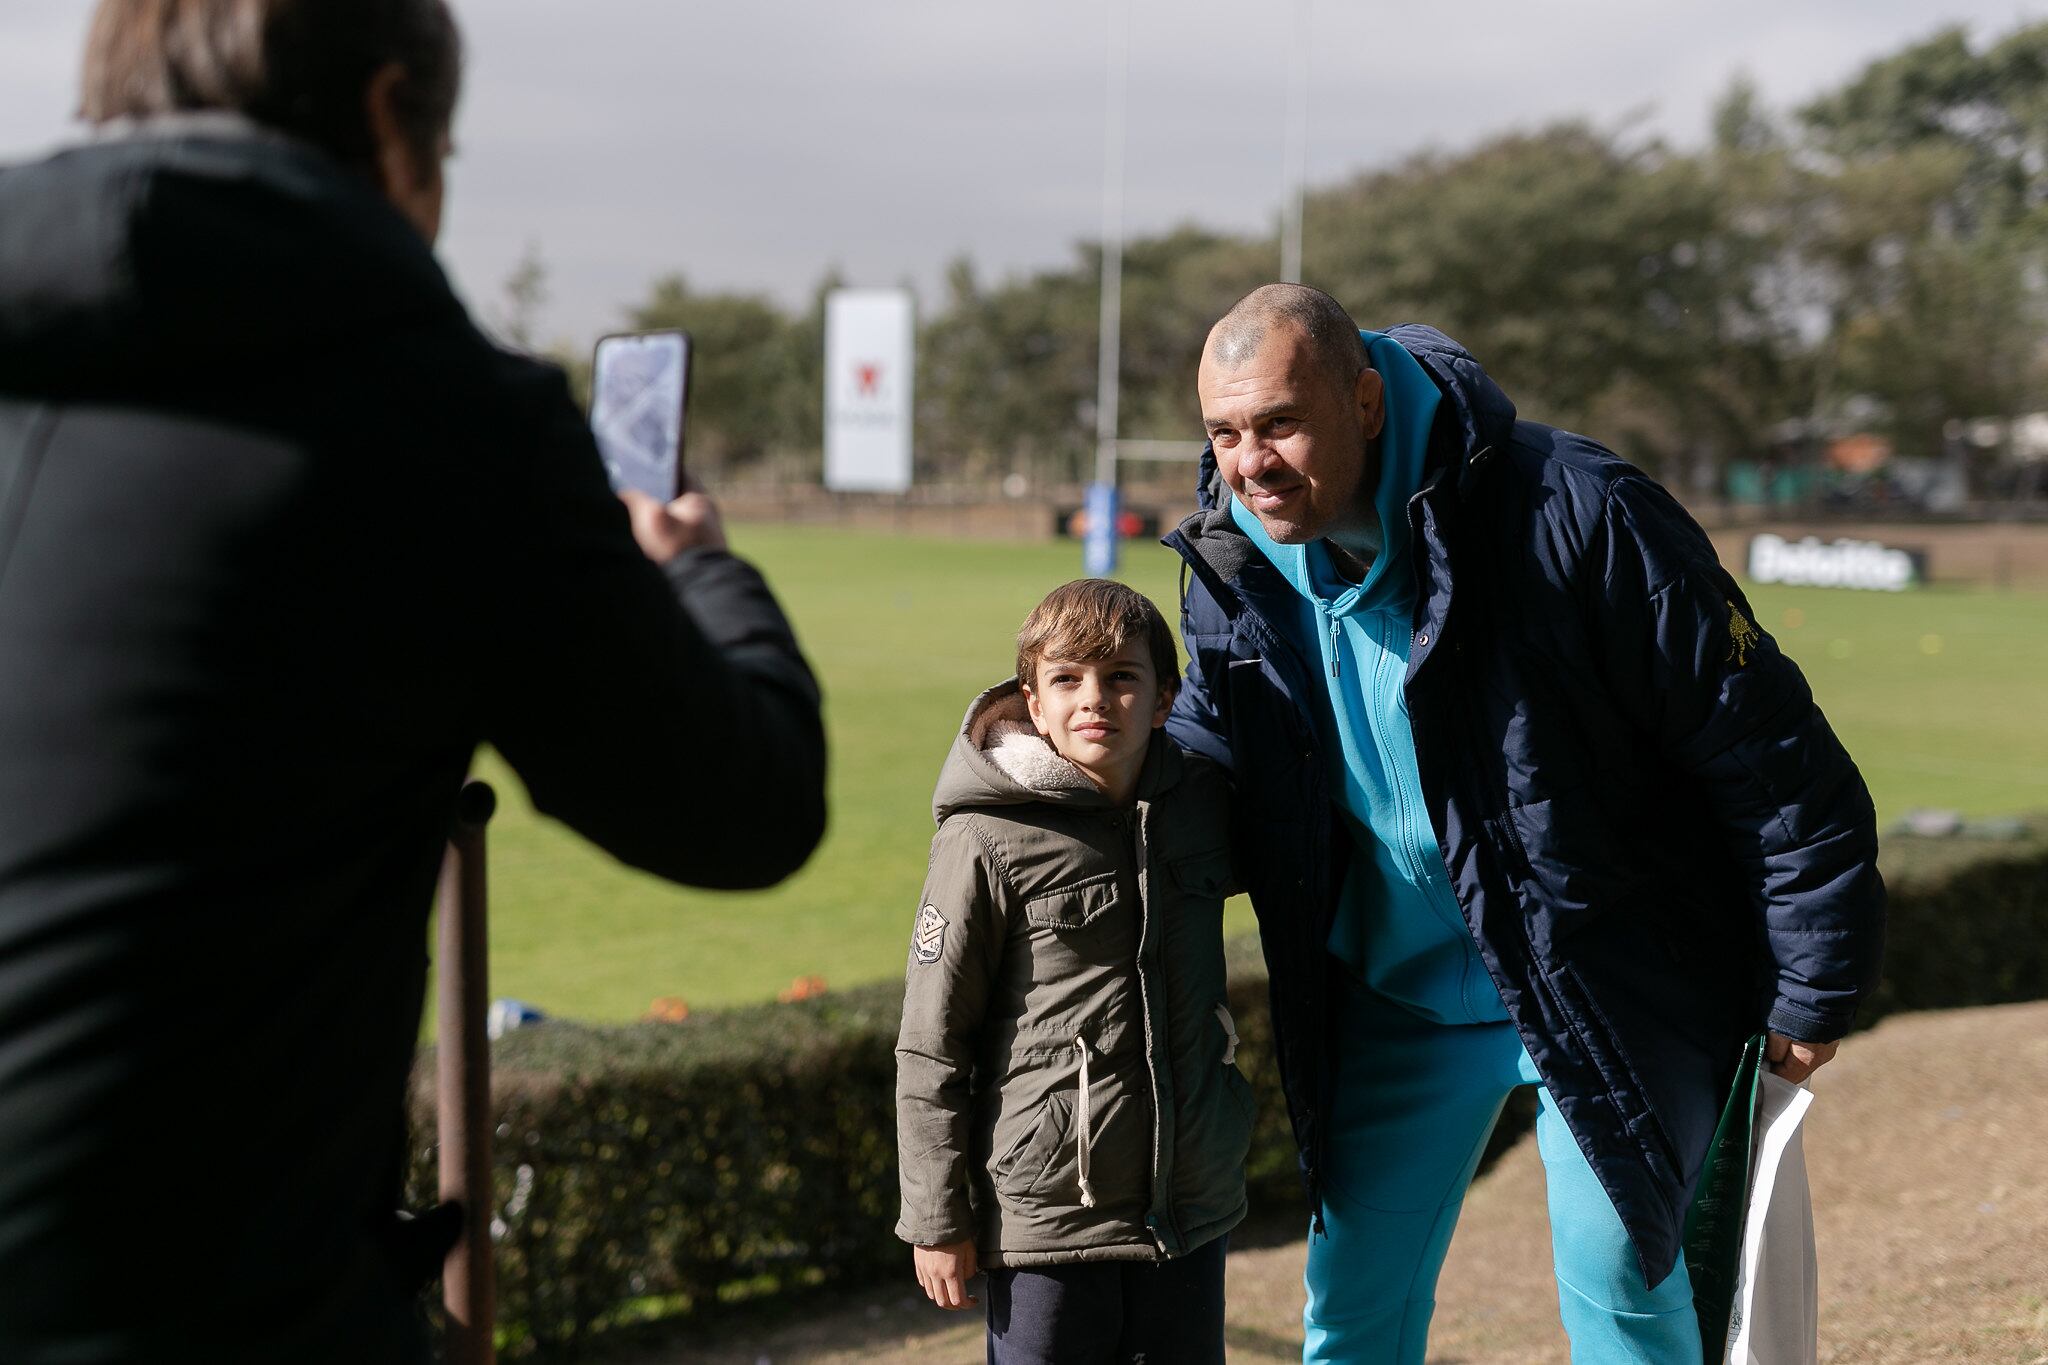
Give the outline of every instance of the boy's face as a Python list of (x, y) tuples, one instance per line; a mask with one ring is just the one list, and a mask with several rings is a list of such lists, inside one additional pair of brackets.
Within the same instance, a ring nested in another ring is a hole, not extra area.
[(1140, 648), (1127, 646), (1106, 659), (1087, 661), (1041, 659), (1025, 692), (1034, 726), (1059, 752), (1119, 803), (1130, 799), (1153, 732), (1165, 723), (1173, 698)]

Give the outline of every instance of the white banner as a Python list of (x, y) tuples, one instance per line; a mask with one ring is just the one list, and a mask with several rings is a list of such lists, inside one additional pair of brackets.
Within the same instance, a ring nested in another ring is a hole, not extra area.
[(1748, 576), (1756, 583), (1899, 591), (1925, 583), (1924, 557), (1919, 552), (1887, 547), (1877, 542), (1842, 538), (1826, 545), (1811, 534), (1794, 543), (1768, 532), (1752, 537), (1748, 557)]
[(914, 312), (912, 299), (905, 290), (848, 290), (831, 292), (826, 303), (824, 473), (825, 487), (837, 491), (906, 491), (912, 477), (912, 408), (914, 365)]

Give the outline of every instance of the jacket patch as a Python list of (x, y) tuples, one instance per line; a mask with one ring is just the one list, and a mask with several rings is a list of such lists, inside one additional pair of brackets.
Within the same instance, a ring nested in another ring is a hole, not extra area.
[(934, 906), (927, 904), (922, 909), (916, 921), (913, 936), (913, 954), (916, 961), (921, 964), (929, 965), (937, 962), (942, 954), (946, 922)]
[(1728, 629), (1732, 646), (1726, 660), (1740, 667), (1746, 665), (1748, 652), (1756, 648), (1761, 640), (1760, 632), (1751, 624), (1733, 602), (1729, 601), (1730, 618)]

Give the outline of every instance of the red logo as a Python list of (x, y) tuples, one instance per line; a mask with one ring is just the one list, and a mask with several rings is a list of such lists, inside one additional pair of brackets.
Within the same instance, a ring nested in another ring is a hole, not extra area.
[(854, 368), (857, 393), (864, 397), (873, 397), (878, 395), (881, 367), (878, 363), (856, 363)]
[[(1121, 509), (1116, 519), (1117, 535), (1126, 539), (1136, 538), (1143, 533), (1144, 521), (1140, 514), (1128, 509)], [(1089, 533), (1090, 520), (1086, 508), (1074, 510), (1067, 522), (1067, 533), (1076, 538), (1085, 538)]]

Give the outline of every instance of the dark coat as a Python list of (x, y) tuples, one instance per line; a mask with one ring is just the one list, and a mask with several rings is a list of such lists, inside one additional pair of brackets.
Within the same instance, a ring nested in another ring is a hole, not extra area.
[[(1769, 637), (1700, 529), (1662, 488), (1636, 468), (1586, 438), (1525, 421), (1469, 354), (1434, 329), (1410, 325), (1391, 330), (1443, 390), (1421, 490), (1407, 506), (1418, 601), (1404, 690), (1428, 812), (1464, 915), (1511, 1018), (1633, 1239), (1647, 1281), (1660, 1281), (1677, 1259), (1685, 1214), (1743, 1039), (1763, 1027), (1812, 1042), (1840, 1038), (1878, 970), (1883, 902), (1871, 798), (1794, 665)], [(1327, 1053), (1331, 961), (1324, 948), (1344, 870), (1309, 707), (1316, 666), (1278, 633), (1296, 594), (1230, 519), (1212, 454), (1204, 452), (1201, 511), (1165, 539), (1187, 561), (1182, 624), (1191, 663), (1169, 726), (1177, 741), (1233, 769), (1241, 870), (1262, 926), (1282, 1070), (1312, 1201), (1317, 1197), (1332, 1059)]]
[(690, 551), (662, 571), (641, 556), (560, 372), (497, 350), (474, 329), (424, 242), (376, 193), (316, 152), (220, 119), (199, 119), (0, 171), (0, 1359), (9, 1362), (354, 1362), (425, 1360), (426, 1345), (391, 1237), (404, 1151), (403, 1095), (420, 1024), (428, 907), (456, 790), (480, 741), (510, 760), (537, 805), (632, 864), (696, 885), (765, 885), (800, 865), (822, 830), (824, 753), (816, 690), (782, 615), (756, 572), (724, 552)]

